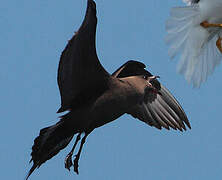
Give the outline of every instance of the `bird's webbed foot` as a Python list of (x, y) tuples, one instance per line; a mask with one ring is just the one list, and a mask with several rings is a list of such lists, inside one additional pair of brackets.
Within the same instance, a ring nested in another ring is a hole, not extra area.
[(87, 133), (86, 133), (84, 137), (82, 138), (79, 150), (76, 156), (75, 155), (74, 163), (73, 167), (74, 165), (74, 171), (78, 174), (79, 174), (78, 167), (79, 167), (78, 163), (82, 149), (84, 144), (87, 137), (91, 131)]
[(66, 157), (65, 160), (65, 168), (69, 170), (70, 172), (70, 167), (73, 166), (72, 160), (72, 156), (76, 146), (81, 137), (81, 133), (79, 133), (74, 144), (73, 148), (72, 149)]
[(65, 161), (65, 168), (69, 170), (70, 172), (70, 167), (73, 166), (72, 159), (72, 154), (74, 153), (71, 152), (66, 156)]
[(79, 165), (78, 163), (79, 161), (79, 157), (78, 153), (75, 157), (74, 162), (74, 166), (73, 164), (74, 168), (74, 170), (78, 175), (79, 173), (78, 169)]

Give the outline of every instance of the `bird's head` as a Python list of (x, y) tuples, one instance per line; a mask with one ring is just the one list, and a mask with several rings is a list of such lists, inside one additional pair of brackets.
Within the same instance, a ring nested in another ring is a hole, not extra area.
[[(155, 83), (158, 78), (161, 78), (158, 76), (150, 76), (144, 75), (143, 77), (147, 82), (148, 86), (152, 87), (155, 86)], [(158, 88), (157, 86), (156, 88)]]
[(153, 101), (156, 99), (158, 93), (159, 94), (161, 93), (159, 92), (161, 88), (159, 81), (157, 79), (161, 77), (157, 76), (148, 76), (146, 75), (143, 77), (146, 81), (145, 96), (145, 102), (148, 101), (152, 102)]
[[(161, 86), (157, 78), (159, 78), (159, 76), (153, 76), (150, 72), (145, 69), (146, 67), (143, 63), (133, 60), (129, 60), (131, 61), (128, 61), (115, 71), (112, 75), (114, 77), (119, 78), (123, 78), (127, 77), (130, 78), (130, 79), (131, 83), (135, 84), (135, 86), (141, 88), (141, 90), (145, 88), (145, 92), (146, 92), (152, 96), (152, 94), (156, 95), (159, 94), (159, 90), (161, 89)], [(131, 78), (129, 77), (133, 77)]]

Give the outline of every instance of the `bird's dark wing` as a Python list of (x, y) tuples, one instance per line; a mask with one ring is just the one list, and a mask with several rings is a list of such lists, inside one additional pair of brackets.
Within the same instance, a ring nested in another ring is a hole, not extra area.
[(96, 3), (92, 0), (88, 0), (86, 14), (83, 22), (80, 28), (68, 43), (66, 47), (62, 53), (59, 64), (57, 80), (61, 96), (61, 107), (57, 112), (62, 112), (67, 110), (71, 108), (72, 101), (82, 92), (87, 90), (90, 86), (91, 87), (97, 86), (98, 83), (103, 83), (109, 78), (109, 74), (106, 71), (101, 65), (97, 56), (95, 43), (96, 29), (97, 24), (96, 9)]
[[(184, 111), (180, 105), (170, 92), (162, 85), (161, 85), (159, 81), (155, 79), (151, 82), (154, 87), (158, 90), (158, 93), (150, 96), (150, 91), (147, 91), (145, 95), (149, 100), (144, 100), (143, 104), (138, 104), (128, 111), (127, 113), (151, 126), (154, 126), (160, 130), (164, 126), (167, 130), (170, 127), (176, 130), (178, 129), (182, 131), (182, 130), (186, 130), (184, 123), (190, 128), (191, 128), (188, 120), (186, 115)], [(135, 61), (129, 61), (123, 65), (112, 74), (113, 77), (121, 78), (129, 76), (138, 75), (152, 76), (152, 74), (145, 70), (145, 65), (139, 62)]]
[(128, 113), (132, 115), (134, 117), (146, 123), (151, 126), (153, 126), (159, 129), (163, 127), (169, 130), (171, 128), (170, 127), (176, 130), (179, 129), (180, 131), (185, 130), (186, 130), (186, 125), (185, 127), (184, 123), (190, 128), (191, 128), (190, 124), (184, 111), (178, 102), (168, 90), (164, 86), (160, 84), (160, 89), (158, 93), (156, 94), (154, 98), (152, 96), (151, 100), (145, 101), (141, 104), (138, 104), (133, 107)]
[(122, 78), (131, 76), (140, 75), (144, 74), (146, 70), (143, 68), (147, 67), (142, 63), (137, 61), (131, 60), (129, 61), (128, 61), (115, 71), (112, 75), (113, 77)]

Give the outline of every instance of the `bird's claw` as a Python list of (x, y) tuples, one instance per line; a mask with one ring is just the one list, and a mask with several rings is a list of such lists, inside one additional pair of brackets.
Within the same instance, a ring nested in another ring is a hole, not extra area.
[(205, 28), (206, 28), (210, 27), (209, 23), (207, 21), (203, 21), (205, 22), (200, 23), (201, 26)]
[[(222, 28), (222, 24), (218, 24), (208, 23), (207, 21), (203, 21), (205, 22), (200, 23), (201, 26), (205, 28), (214, 27), (218, 27)], [(219, 51), (222, 53), (222, 46), (221, 42), (222, 38), (220, 37), (219, 36), (217, 42), (216, 40), (216, 45)]]
[(222, 24), (218, 24), (210, 23), (206, 21), (202, 21), (204, 22), (200, 23), (201, 26), (205, 28), (214, 27), (222, 27)]
[(219, 36), (217, 42), (216, 40), (216, 45), (220, 52), (222, 53), (222, 43), (221, 45), (222, 38), (220, 37)]
[(74, 161), (74, 171), (78, 174), (79, 174), (78, 167), (79, 167), (78, 163), (79, 159), (79, 157), (80, 156), (76, 155)]
[(70, 153), (66, 156), (65, 161), (65, 168), (69, 170), (70, 172), (70, 167), (73, 166), (72, 159), (72, 153)]

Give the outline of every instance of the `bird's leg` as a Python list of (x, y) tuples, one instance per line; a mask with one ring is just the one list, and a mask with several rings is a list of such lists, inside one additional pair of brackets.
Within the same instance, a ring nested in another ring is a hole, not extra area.
[(220, 52), (222, 53), (222, 43), (221, 45), (222, 38), (220, 37), (219, 36), (217, 42), (216, 40), (216, 45)]
[(201, 26), (205, 28), (214, 27), (222, 27), (222, 24), (218, 24), (210, 23), (206, 21), (203, 22), (199, 24), (201, 25)]
[[(215, 24), (209, 23), (206, 21), (205, 21), (200, 24), (200, 25), (205, 28), (214, 27), (218, 27), (222, 28), (222, 24)], [(220, 52), (222, 53), (222, 46), (221, 42), (222, 38), (220, 37), (219, 36), (216, 42), (216, 45)]]
[(72, 156), (75, 148), (77, 144), (81, 137), (81, 133), (79, 133), (74, 144), (73, 148), (72, 149), (66, 157), (65, 160), (65, 168), (69, 170), (70, 172), (70, 168), (73, 164), (72, 163)]
[(82, 149), (86, 139), (89, 134), (90, 133), (86, 133), (84, 137), (82, 138), (79, 150), (75, 157), (74, 164), (74, 171), (78, 174), (79, 174), (78, 167), (79, 166), (78, 163)]

